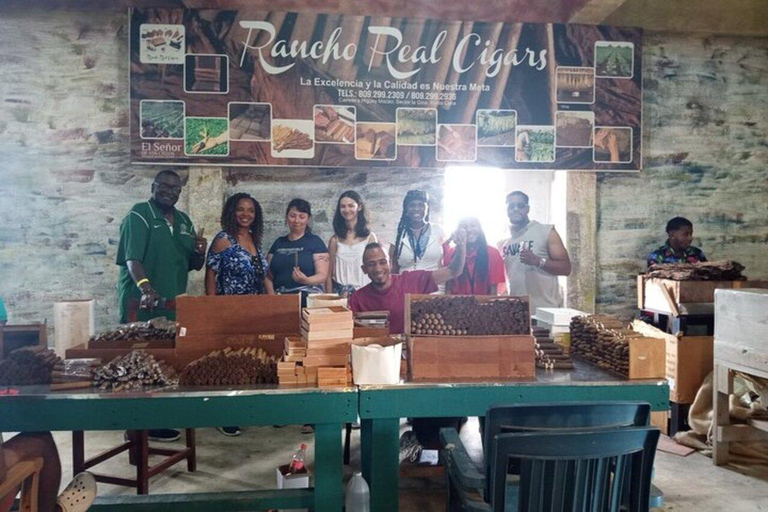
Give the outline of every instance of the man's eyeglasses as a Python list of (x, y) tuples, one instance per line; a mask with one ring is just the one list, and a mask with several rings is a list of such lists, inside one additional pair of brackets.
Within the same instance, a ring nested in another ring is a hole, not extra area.
[(525, 203), (519, 203), (510, 202), (508, 203), (507, 204), (507, 208), (511, 210), (520, 210), (525, 209), (529, 205)]
[(178, 185), (170, 185), (165, 183), (159, 182), (154, 182), (152, 183), (160, 189), (177, 193), (181, 193), (182, 187)]

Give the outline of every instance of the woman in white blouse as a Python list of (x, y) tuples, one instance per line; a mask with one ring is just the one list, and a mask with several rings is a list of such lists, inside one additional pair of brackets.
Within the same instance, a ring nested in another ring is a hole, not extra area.
[(362, 256), (367, 244), (377, 242), (376, 235), (370, 231), (368, 224), (367, 211), (360, 195), (356, 191), (349, 190), (342, 193), (338, 201), (332, 224), (335, 233), (330, 239), (328, 245), (331, 262), (331, 271), (325, 285), (326, 292), (334, 292), (346, 297), (356, 290), (368, 284), (370, 280), (362, 270)]
[(436, 270), (443, 266), (443, 249), (444, 235), (440, 226), (430, 223), (428, 194), (424, 191), (416, 190), (409, 190), (406, 195), (403, 202), (403, 208), (394, 246), (390, 246), (390, 257), (394, 273), (417, 270)]

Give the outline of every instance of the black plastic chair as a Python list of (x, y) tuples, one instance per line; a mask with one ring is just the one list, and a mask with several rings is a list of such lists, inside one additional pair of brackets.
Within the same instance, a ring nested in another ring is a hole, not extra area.
[[(655, 426), (606, 430), (580, 430), (498, 434), (491, 442), (491, 490), (489, 511), (544, 512), (587, 511), (591, 512), (648, 511), (652, 468), (660, 432)], [(507, 484), (509, 459), (515, 459), (521, 462), (519, 481), (512, 485)]]
[[(484, 447), (498, 434), (508, 432), (562, 431), (592, 429), (615, 429), (648, 425), (650, 417), (650, 404), (638, 402), (569, 402), (567, 403), (535, 404), (522, 404), (503, 406), (490, 406), (487, 411), (483, 438)], [(460, 510), (488, 510), (485, 501), (489, 500), (490, 492), (489, 475), (491, 471), (489, 458), (480, 467), (471, 460), (455, 429), (442, 429), (440, 435), (449, 492), (448, 509), (450, 510), (460, 504)], [(515, 461), (511, 464), (515, 469)]]

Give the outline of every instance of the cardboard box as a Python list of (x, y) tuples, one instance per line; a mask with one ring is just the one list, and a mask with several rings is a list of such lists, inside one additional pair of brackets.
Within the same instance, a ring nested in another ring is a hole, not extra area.
[(276, 468), (276, 481), (278, 489), (294, 489), (309, 488), (309, 482), (310, 476), (306, 469), (301, 472), (288, 475), (289, 464), (286, 464)]
[(536, 339), (532, 336), (516, 335), (504, 336), (453, 336), (441, 337), (419, 336), (408, 336), (408, 363), (410, 379), (417, 382), (489, 382), (511, 380), (531, 380), (535, 378), (534, 344)]
[(667, 340), (666, 347), (666, 377), (669, 384), (671, 401), (682, 404), (692, 404), (696, 395), (705, 378), (713, 369), (714, 336), (684, 336), (680, 338), (673, 337)]
[(699, 388), (706, 377), (713, 369), (714, 338), (710, 336), (678, 336), (666, 333), (640, 320), (635, 320), (632, 325), (633, 329), (647, 336), (663, 339), (665, 343), (665, 360), (664, 377), (668, 381), (670, 389), (670, 400), (677, 403), (684, 404), (692, 403)]

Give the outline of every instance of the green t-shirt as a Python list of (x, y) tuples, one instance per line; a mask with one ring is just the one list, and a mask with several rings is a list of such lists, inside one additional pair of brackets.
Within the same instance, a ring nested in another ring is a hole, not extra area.
[[(134, 205), (126, 217), (122, 220), (116, 263), (121, 266), (118, 283), (118, 294), (121, 322), (127, 322), (128, 304), (130, 300), (139, 300), (142, 294), (127, 270), (127, 260), (135, 260), (141, 262), (153, 288), (161, 296), (167, 299), (173, 299), (177, 296), (186, 292), (190, 263), (195, 251), (195, 229), (189, 217), (176, 208), (174, 214), (174, 223), (172, 231), (160, 208), (150, 199), (149, 201)], [(164, 316), (170, 319), (175, 319), (175, 311), (157, 309), (152, 311), (139, 310), (138, 321), (145, 321), (158, 316)]]
[(2, 296), (0, 296), (0, 322), (7, 321), (8, 319), (7, 315), (7, 311)]

